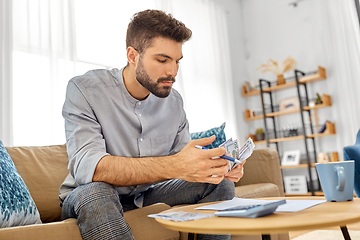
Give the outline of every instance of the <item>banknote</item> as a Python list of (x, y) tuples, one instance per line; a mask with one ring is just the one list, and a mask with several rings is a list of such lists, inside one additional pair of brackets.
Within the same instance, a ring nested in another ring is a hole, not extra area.
[(239, 158), (237, 158), (241, 161), (245, 160), (250, 157), (252, 153), (255, 148), (255, 144), (253, 142), (251, 138), (248, 138), (248, 139), (244, 144), (239, 150)]
[(232, 138), (230, 138), (224, 142), (223, 143), (218, 146), (220, 147), (222, 147), (227, 148), (225, 147), (228, 143), (229, 144), (233, 141)]
[[(248, 158), (249, 157), (250, 157), (255, 148), (255, 144), (253, 142), (251, 138), (248, 138), (246, 142), (239, 148), (238, 140), (232, 140), (232, 138), (230, 138), (222, 144), (221, 143), (220, 147), (224, 147), (226, 149), (226, 153), (230, 154), (233, 158), (240, 160), (242, 162)], [(231, 162), (230, 165), (230, 169), (231, 169), (235, 168), (238, 164)]]
[(165, 219), (166, 220), (176, 221), (177, 222), (195, 220), (205, 218), (213, 217), (214, 215), (215, 214), (205, 213), (197, 213), (191, 212), (177, 211), (179, 212), (162, 213), (156, 214), (152, 214), (148, 215), (148, 217)]

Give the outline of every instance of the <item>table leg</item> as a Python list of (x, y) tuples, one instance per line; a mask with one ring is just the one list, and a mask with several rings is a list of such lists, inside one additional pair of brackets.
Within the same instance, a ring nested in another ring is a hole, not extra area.
[[(195, 240), (195, 234), (193, 233), (188, 233), (188, 240)], [(263, 236), (262, 234), (262, 240), (271, 240), (271, 239), (270, 235), (268, 235), (264, 234)], [(348, 239), (345, 238), (345, 240), (348, 240)], [(352, 239), (349, 238), (349, 240), (350, 240)]]
[(346, 226), (342, 226), (344, 227), (340, 227), (343, 234), (345, 240), (351, 240), (350, 236), (348, 232), (348, 230)]
[(262, 236), (262, 240), (271, 240), (271, 238), (269, 234), (263, 234)]
[(188, 233), (188, 240), (195, 240), (195, 234), (193, 233)]

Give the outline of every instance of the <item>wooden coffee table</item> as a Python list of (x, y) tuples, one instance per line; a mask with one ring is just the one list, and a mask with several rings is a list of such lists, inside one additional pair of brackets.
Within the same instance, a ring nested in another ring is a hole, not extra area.
[[(311, 230), (327, 228), (328, 227), (339, 226), (346, 240), (350, 239), (346, 225), (352, 223), (360, 221), (360, 199), (354, 197), (354, 201), (342, 202), (326, 202), (298, 212), (277, 212), (268, 216), (257, 218), (243, 218), (221, 217), (214, 217), (192, 221), (181, 222), (177, 222), (161, 219), (155, 219), (165, 227), (170, 229), (189, 233), (189, 239), (193, 238), (195, 233), (210, 234), (255, 235), (261, 234), (263, 239), (270, 239), (270, 234), (287, 233), (290, 231)], [(205, 210), (194, 210), (195, 208), (213, 203), (190, 205), (171, 209), (163, 212), (181, 211), (205, 213), (212, 213), (215, 211)], [(305, 200), (324, 199), (324, 197), (287, 197), (288, 200)], [(262, 198), (270, 200), (284, 199), (280, 197), (275, 198)]]

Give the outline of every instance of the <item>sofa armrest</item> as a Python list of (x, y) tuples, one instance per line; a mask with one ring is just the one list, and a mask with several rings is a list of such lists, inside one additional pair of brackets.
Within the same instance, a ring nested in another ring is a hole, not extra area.
[(260, 183), (271, 183), (275, 184), (278, 188), (279, 192), (279, 196), (284, 196), (284, 190), (282, 177), (279, 158), (278, 154), (276, 150), (271, 148), (267, 148), (263, 149), (256, 149), (253, 153), (250, 158), (247, 159), (244, 168), (244, 175), (239, 182), (234, 185), (241, 186)]
[(4, 228), (0, 228), (0, 239), (3, 240), (40, 240), (38, 239), (45, 240), (82, 240), (79, 229), (77, 225), (76, 219), (69, 219), (57, 222), (42, 224), (36, 224), (23, 226)]

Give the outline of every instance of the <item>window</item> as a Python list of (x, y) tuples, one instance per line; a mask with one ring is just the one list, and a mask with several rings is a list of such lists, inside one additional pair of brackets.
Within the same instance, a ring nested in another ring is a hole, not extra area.
[[(40, 145), (61, 144), (65, 143), (64, 122), (61, 113), (65, 95), (67, 82), (74, 76), (83, 74), (89, 70), (99, 68), (121, 68), (126, 65), (126, 53), (125, 38), (127, 26), (133, 14), (139, 11), (147, 9), (163, 9), (182, 21), (195, 32), (191, 40), (183, 46), (183, 50), (185, 57), (182, 61), (175, 88), (179, 90), (183, 96), (187, 113), (190, 123), (190, 131), (200, 131), (220, 125), (227, 120), (227, 128), (235, 133), (235, 122), (229, 110), (234, 104), (228, 102), (232, 95), (227, 94), (232, 91), (228, 48), (226, 39), (221, 41), (216, 38), (227, 38), (226, 25), (224, 19), (225, 11), (215, 6), (212, 1), (197, 1), (193, 0), (175, 1), (145, 0), (128, 1), (106, 0), (101, 1), (89, 0), (63, 0), (59, 1), (43, 0), (13, 0), (13, 140), (13, 145)], [(214, 107), (218, 110), (216, 116), (212, 112)], [(215, 46), (221, 42), (222, 48)], [(200, 55), (204, 61), (198, 61)], [(203, 102), (196, 103), (201, 98)], [(224, 24), (219, 27), (215, 24)], [(186, 81), (181, 80), (186, 77)]]

